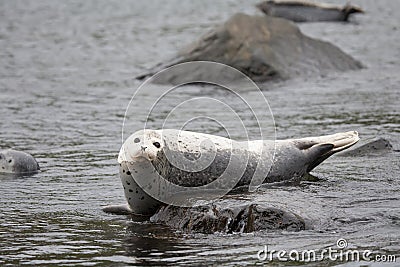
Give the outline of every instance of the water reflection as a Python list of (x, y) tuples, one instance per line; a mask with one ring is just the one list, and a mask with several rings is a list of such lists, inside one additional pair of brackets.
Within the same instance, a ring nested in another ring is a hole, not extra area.
[(127, 256), (133, 256), (143, 264), (150, 265), (155, 264), (163, 259), (169, 258), (167, 261), (171, 263), (174, 262), (173, 257), (184, 258), (191, 255), (191, 248), (187, 247), (188, 251), (187, 254), (179, 252), (183, 249), (183, 243), (180, 242), (181, 235), (170, 229), (164, 226), (159, 225), (146, 222), (138, 223), (140, 222), (131, 222), (126, 229), (126, 235), (124, 239), (124, 248)]

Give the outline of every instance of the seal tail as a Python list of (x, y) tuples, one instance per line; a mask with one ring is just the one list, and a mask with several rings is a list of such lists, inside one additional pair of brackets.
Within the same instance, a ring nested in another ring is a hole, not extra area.
[(346, 149), (356, 144), (359, 140), (358, 132), (354, 131), (339, 133), (331, 135), (316, 137), (312, 137), (294, 140), (297, 147), (305, 152), (309, 159), (309, 163), (307, 168), (307, 172), (310, 172), (312, 170), (322, 162), (332, 155), (336, 153)]

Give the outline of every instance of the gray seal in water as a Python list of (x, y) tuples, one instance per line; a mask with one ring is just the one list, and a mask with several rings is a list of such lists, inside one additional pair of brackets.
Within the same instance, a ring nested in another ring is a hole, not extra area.
[(9, 149), (5, 150), (0, 150), (0, 173), (24, 174), (31, 174), (36, 173), (40, 170), (39, 165), (33, 156), (27, 153), (20, 151)]
[[(359, 141), (358, 132), (353, 131), (324, 136), (272, 141), (266, 140), (244, 141), (240, 142), (214, 135), (170, 129), (172, 130), (142, 130), (131, 135), (124, 143), (120, 151), (118, 159), (120, 166), (120, 176), (128, 204), (109, 206), (102, 209), (106, 212), (120, 214), (152, 215), (164, 203), (172, 204), (168, 200), (178, 198), (181, 191), (174, 191), (168, 195), (169, 190), (165, 185), (169, 183), (187, 188), (204, 186), (216, 182), (216, 188), (226, 188), (230, 189), (250, 185), (260, 168), (263, 175), (259, 183), (271, 183), (299, 179), (312, 170), (326, 159), (335, 153), (350, 147)], [(220, 180), (228, 171), (227, 179)], [(166, 180), (161, 182), (157, 177), (161, 177)]]
[(288, 0), (283, 1), (275, 0), (271, 0), (262, 2), (256, 5), (260, 10), (266, 14), (271, 16), (280, 17), (297, 22), (305, 22), (328, 21), (347, 21), (350, 15), (354, 13), (365, 13), (361, 8), (347, 4), (343, 7), (334, 5), (320, 3), (316, 3), (308, 1), (300, 0), (302, 1)]

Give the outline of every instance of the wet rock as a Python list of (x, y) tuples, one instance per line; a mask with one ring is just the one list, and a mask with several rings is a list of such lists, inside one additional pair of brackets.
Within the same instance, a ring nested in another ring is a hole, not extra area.
[(269, 0), (257, 4), (257, 7), (263, 12), (268, 15), (273, 16), (280, 17), (297, 22), (305, 22), (328, 21), (347, 21), (350, 15), (356, 13), (365, 13), (362, 9), (356, 6), (350, 5), (349, 3), (344, 6), (339, 6), (327, 4), (304, 1), (295, 0), (291, 1), (281, 1)]
[(154, 215), (150, 219), (152, 222), (164, 224), (176, 229), (186, 232), (209, 233), (222, 232), (226, 233), (239, 232), (244, 232), (246, 233), (263, 230), (278, 230), (299, 231), (305, 229), (305, 223), (303, 219), (297, 215), (293, 213), (264, 205), (256, 203), (246, 204), (240, 204), (227, 206), (220, 204), (213, 204), (188, 208), (186, 207), (164, 206)]
[(341, 156), (360, 156), (377, 155), (381, 155), (381, 154), (389, 152), (393, 150), (393, 146), (391, 144), (388, 139), (382, 138), (378, 138), (365, 144), (344, 152), (339, 153), (338, 155)]
[[(342, 71), (358, 69), (362, 67), (361, 63), (351, 57), (332, 44), (305, 36), (295, 24), (285, 19), (267, 16), (255, 16), (239, 13), (234, 15), (226, 22), (203, 36), (198, 40), (184, 49), (171, 61), (157, 66), (148, 72), (136, 78), (142, 79), (152, 75), (165, 68), (178, 63), (193, 61), (212, 61), (222, 63), (236, 68), (256, 81), (268, 81), (278, 79), (285, 79), (298, 76), (320, 75), (332, 71)], [(178, 84), (188, 81), (218, 80), (222, 82), (241, 78), (241, 75), (227, 74), (225, 68), (214, 68), (204, 67), (200, 64), (195, 64), (159, 74), (152, 82), (162, 84)]]

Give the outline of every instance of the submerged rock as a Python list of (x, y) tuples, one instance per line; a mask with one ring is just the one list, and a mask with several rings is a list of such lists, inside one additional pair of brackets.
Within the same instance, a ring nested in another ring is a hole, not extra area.
[(266, 14), (271, 16), (280, 17), (297, 22), (305, 22), (328, 21), (347, 21), (350, 15), (356, 13), (365, 13), (362, 9), (356, 6), (351, 5), (348, 3), (344, 6), (339, 6), (321, 3), (317, 3), (301, 0), (291, 0), (287, 1), (269, 0), (257, 4), (257, 6), (260, 10)]
[[(184, 49), (171, 61), (155, 67), (147, 73), (136, 77), (141, 80), (175, 64), (192, 61), (212, 61), (226, 64), (239, 70), (256, 81), (268, 81), (276, 79), (285, 79), (297, 76), (317, 75), (332, 71), (342, 71), (358, 69), (362, 67), (361, 63), (351, 57), (332, 44), (305, 36), (294, 23), (284, 19), (267, 16), (253, 16), (240, 13), (234, 15), (226, 22), (203, 36), (198, 40)], [(218, 80), (227, 81), (241, 78), (241, 76), (230, 75), (226, 76), (226, 69), (204, 67), (200, 65), (187, 66), (159, 74), (152, 82), (163, 84), (179, 84), (186, 81), (201, 81)]]
[(243, 203), (234, 205), (231, 202), (228, 207), (220, 204), (213, 204), (188, 208), (188, 207), (165, 206), (159, 209), (160, 210), (149, 219), (153, 222), (160, 223), (185, 232), (209, 233), (222, 232), (226, 233), (239, 232), (243, 232), (247, 233), (262, 230), (278, 230), (299, 231), (305, 229), (305, 223), (303, 219), (297, 215), (288, 211), (284, 211), (279, 209), (256, 203), (244, 204)]
[(393, 146), (391, 144), (388, 139), (382, 138), (378, 138), (374, 140), (360, 146), (359, 146), (347, 151), (339, 153), (338, 155), (343, 156), (364, 156), (382, 154), (393, 150)]

